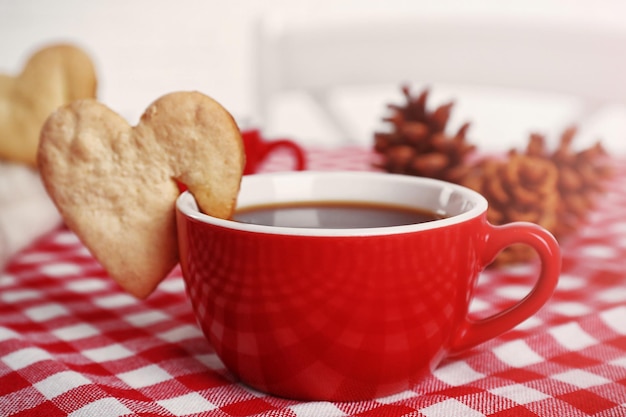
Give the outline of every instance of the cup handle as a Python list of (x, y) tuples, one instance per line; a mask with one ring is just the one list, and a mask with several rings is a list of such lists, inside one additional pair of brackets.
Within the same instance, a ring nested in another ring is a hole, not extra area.
[(304, 152), (302, 148), (297, 144), (290, 140), (286, 139), (278, 139), (266, 143), (266, 147), (264, 151), (263, 155), (261, 159), (263, 159), (270, 153), (279, 148), (289, 149), (293, 154), (295, 158), (295, 170), (301, 171), (306, 169), (306, 160)]
[(541, 268), (537, 282), (528, 295), (512, 306), (501, 312), (480, 320), (472, 320), (466, 317), (450, 346), (450, 354), (461, 352), (498, 336), (514, 327), (534, 314), (549, 300), (557, 285), (561, 266), (560, 250), (557, 241), (548, 231), (535, 224), (524, 222), (516, 222), (496, 227), (487, 223), (488, 232), (483, 251), (483, 266), (491, 263), (502, 249), (513, 244), (522, 243), (529, 245), (538, 253), (541, 264)]

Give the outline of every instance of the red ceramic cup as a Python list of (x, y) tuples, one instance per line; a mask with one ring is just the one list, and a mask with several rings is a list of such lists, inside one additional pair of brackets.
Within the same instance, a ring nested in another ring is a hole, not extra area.
[(280, 150), (286, 150), (294, 157), (294, 170), (302, 170), (306, 169), (306, 160), (304, 150), (296, 143), (288, 139), (280, 139), (268, 140), (263, 137), (259, 129), (244, 129), (241, 133), (244, 144), (246, 155), (246, 164), (244, 170), (244, 174), (251, 174), (256, 172), (261, 164), (274, 152)]
[[(551, 297), (560, 273), (560, 249), (550, 233), (531, 223), (514, 223), (497, 227), (486, 222), (487, 201), (480, 194), (460, 186), (431, 179), (371, 172), (302, 172), (244, 176), (238, 206), (297, 201), (340, 201), (379, 202), (423, 208), (445, 214), (448, 218), (414, 225), (363, 229), (308, 229), (253, 225), (210, 217), (199, 212), (192, 195), (184, 192), (176, 203), (181, 265), (192, 305), (203, 332), (227, 368), (243, 382), (259, 390), (293, 399), (345, 401), (369, 399), (404, 391), (437, 366), (444, 357), (458, 353), (500, 335), (534, 314)], [(479, 272), (485, 268), (504, 247), (516, 243), (525, 243), (536, 249), (542, 265), (534, 289), (523, 299), (503, 312), (478, 321), (467, 316)]]

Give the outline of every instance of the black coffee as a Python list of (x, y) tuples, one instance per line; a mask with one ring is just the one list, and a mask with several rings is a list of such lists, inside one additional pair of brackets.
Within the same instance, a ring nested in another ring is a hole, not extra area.
[(445, 216), (422, 209), (402, 207), (382, 204), (354, 202), (297, 202), (254, 206), (241, 209), (235, 213), (234, 220), (239, 222), (271, 226), (309, 228), (324, 228), (333, 229), (385, 227), (422, 223), (444, 218)]

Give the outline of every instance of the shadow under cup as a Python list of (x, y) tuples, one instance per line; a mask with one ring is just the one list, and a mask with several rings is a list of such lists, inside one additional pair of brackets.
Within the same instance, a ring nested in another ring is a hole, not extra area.
[[(557, 243), (548, 231), (526, 222), (494, 227), (486, 221), (487, 202), (482, 196), (466, 188), (431, 179), (371, 172), (340, 172), (326, 173), (308, 171), (244, 176), (237, 207), (296, 201), (349, 201), (384, 203), (421, 208), (444, 214), (447, 218), (414, 225), (360, 229), (305, 229), (254, 225), (213, 218), (200, 213), (191, 194), (185, 192), (176, 203), (181, 266), (198, 324), (226, 367), (247, 385), (278, 396), (304, 400), (348, 401), (370, 399), (404, 391), (437, 366), (444, 357), (461, 352), (505, 332), (535, 313), (550, 297), (557, 283), (561, 259)], [(527, 243), (538, 252), (541, 263), (539, 278), (530, 294), (503, 313), (473, 322), (467, 314), (478, 275), (503, 248), (514, 243)]]

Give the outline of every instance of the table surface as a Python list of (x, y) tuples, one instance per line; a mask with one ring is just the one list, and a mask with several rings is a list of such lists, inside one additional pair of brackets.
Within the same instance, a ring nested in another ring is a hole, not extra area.
[[(239, 384), (218, 359), (196, 325), (178, 268), (145, 300), (138, 300), (119, 289), (71, 232), (62, 227), (46, 235), (15, 256), (0, 277), (0, 416), (115, 416), (138, 415), (171, 416), (406, 416), (611, 416), (626, 415), (626, 210), (626, 161), (620, 160), (615, 178), (584, 226), (563, 244), (563, 273), (553, 298), (536, 315), (500, 337), (441, 364), (434, 373), (409, 390), (385, 398), (353, 403), (299, 402), (269, 396)], [(482, 272), (471, 312), (477, 316), (491, 315), (523, 297), (533, 284), (537, 266), (532, 264)], [(320, 170), (370, 170), (371, 153), (363, 148), (309, 149), (309, 168)], [(277, 155), (264, 166), (266, 171), (290, 169), (288, 155)]]

